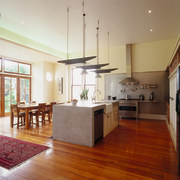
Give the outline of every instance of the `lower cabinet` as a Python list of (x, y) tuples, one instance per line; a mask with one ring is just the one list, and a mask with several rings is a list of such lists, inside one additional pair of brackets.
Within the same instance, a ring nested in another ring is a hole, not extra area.
[(107, 136), (112, 130), (118, 126), (119, 116), (119, 103), (114, 103), (113, 106), (113, 111), (108, 113), (104, 113), (104, 121), (103, 125), (104, 123), (103, 133), (103, 137)]

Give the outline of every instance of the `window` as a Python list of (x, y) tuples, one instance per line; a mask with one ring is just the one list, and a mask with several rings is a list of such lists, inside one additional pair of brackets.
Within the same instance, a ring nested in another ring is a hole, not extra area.
[(4, 62), (5, 68), (5, 72), (19, 73), (18, 72), (18, 62), (6, 60)]
[(95, 89), (95, 73), (90, 71), (89, 70), (87, 75), (83, 75), (82, 77), (81, 73), (82, 69), (77, 68), (73, 68), (75, 69), (72, 69), (72, 86), (71, 93), (72, 91), (71, 98), (74, 99), (80, 99), (80, 94), (81, 94), (83, 89), (87, 89), (89, 90), (88, 93), (88, 99), (90, 100), (93, 95), (93, 93)]
[(28, 64), (19, 63), (19, 73), (21, 74), (25, 74), (30, 75), (31, 74), (30, 71), (30, 65)]
[(16, 104), (17, 102), (17, 78), (13, 77), (5, 77), (5, 94), (4, 92), (5, 96), (5, 113), (10, 112), (10, 104)]
[(20, 102), (23, 101), (27, 103), (29, 103), (30, 99), (30, 78), (20, 78)]
[(12, 104), (16, 104), (17, 102), (24, 101), (28, 104), (31, 99), (31, 76), (30, 78), (31, 72), (31, 64), (21, 62), (8, 59), (6, 59), (0, 58), (0, 71), (3, 73), (0, 73), (0, 101), (0, 116), (5, 116), (10, 114), (10, 105)]
[(31, 65), (29, 64), (19, 62), (15, 61), (8, 60), (4, 60), (4, 69), (5, 67), (4, 71), (10, 73), (14, 73), (18, 74), (16, 73), (20, 74), (29, 75), (31, 74)]

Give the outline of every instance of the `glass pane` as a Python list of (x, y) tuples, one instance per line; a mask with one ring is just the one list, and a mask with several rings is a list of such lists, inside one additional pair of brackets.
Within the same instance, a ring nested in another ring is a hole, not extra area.
[(81, 73), (82, 69), (77, 68), (72, 70), (73, 76), (72, 75), (73, 79), (73, 85), (81, 85), (82, 83), (82, 77)]
[(22, 78), (20, 78), (20, 101), (26, 101), (24, 102), (29, 103), (30, 99), (30, 79)]
[(76, 99), (80, 100), (80, 95), (82, 92), (81, 86), (73, 86), (72, 89), (72, 99)]
[(15, 78), (9, 77), (5, 77), (5, 113), (10, 112), (10, 104), (16, 104), (17, 102), (17, 79)]
[(95, 86), (94, 85), (92, 86), (87, 86), (86, 84), (85, 88), (88, 89), (89, 89), (88, 94), (88, 98), (90, 101), (93, 96), (93, 92), (95, 91)]
[(28, 64), (19, 63), (19, 73), (24, 74), (30, 74), (30, 65)]
[(13, 61), (6, 60), (4, 61), (5, 63), (5, 71), (11, 72), (18, 73), (18, 63)]
[(88, 74), (86, 76), (86, 84), (92, 84), (90, 85), (95, 84), (95, 73), (93, 72), (88, 71)]

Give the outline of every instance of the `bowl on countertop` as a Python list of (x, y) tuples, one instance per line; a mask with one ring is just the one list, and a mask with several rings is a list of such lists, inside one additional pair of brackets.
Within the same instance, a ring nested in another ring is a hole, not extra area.
[(79, 101), (75, 99), (71, 101), (72, 105), (74, 105), (74, 107), (77, 103)]

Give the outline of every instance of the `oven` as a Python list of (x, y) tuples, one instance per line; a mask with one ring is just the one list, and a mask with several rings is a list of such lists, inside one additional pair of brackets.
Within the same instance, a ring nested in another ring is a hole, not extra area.
[(137, 121), (138, 117), (138, 101), (136, 100), (119, 100), (119, 113), (120, 119), (123, 118), (136, 118)]

